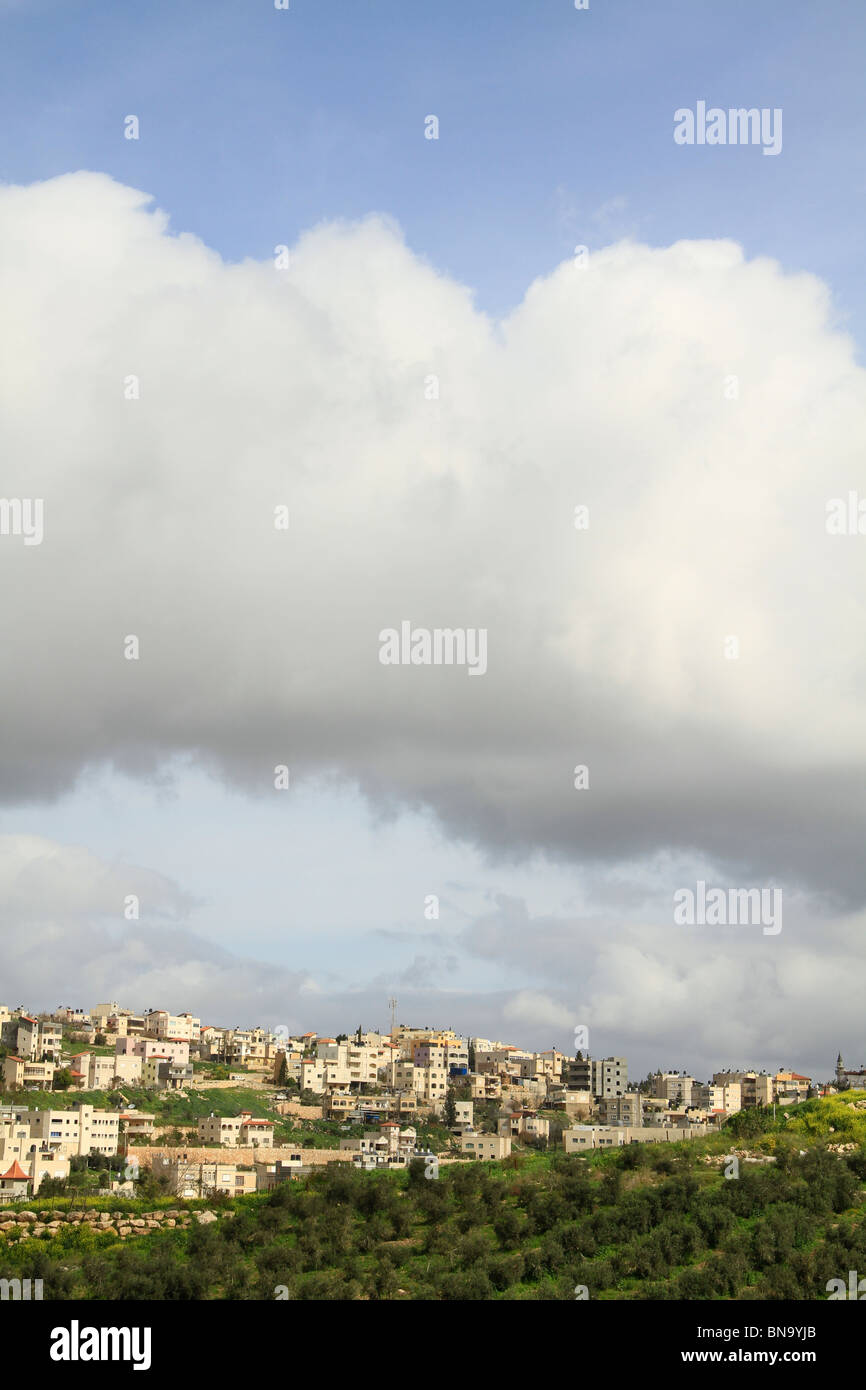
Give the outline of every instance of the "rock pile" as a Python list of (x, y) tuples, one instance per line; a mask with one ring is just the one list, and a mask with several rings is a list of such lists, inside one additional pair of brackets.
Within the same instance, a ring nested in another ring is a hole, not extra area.
[(165, 1209), (133, 1215), (119, 1211), (114, 1212), (90, 1210), (65, 1212), (45, 1210), (37, 1212), (27, 1210), (4, 1213), (0, 1207), (0, 1239), (9, 1239), (12, 1233), (16, 1233), (19, 1239), (55, 1234), (67, 1226), (86, 1226), (98, 1234), (105, 1233), (123, 1238), (143, 1234), (150, 1230), (187, 1227), (196, 1219), (201, 1225), (217, 1220), (216, 1213), (208, 1210), (191, 1212), (180, 1209)]

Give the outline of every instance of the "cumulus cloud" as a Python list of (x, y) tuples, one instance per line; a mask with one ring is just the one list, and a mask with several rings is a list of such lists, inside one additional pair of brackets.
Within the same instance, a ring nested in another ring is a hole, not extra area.
[[(232, 954), (191, 930), (187, 920), (195, 901), (171, 880), (142, 866), (109, 864), (81, 847), (64, 845), (35, 836), (1, 835), (0, 840), (0, 918), (2, 922), (3, 1002), (23, 1002), (33, 1008), (55, 1008), (60, 1002), (86, 1007), (118, 998), (132, 1008), (164, 1007), (211, 1013), (219, 1023), (248, 1023), (247, 1009), (276, 1020), (309, 1018), (309, 1008), (300, 998), (310, 986), (306, 974)], [(138, 920), (124, 917), (124, 902), (131, 892), (141, 897), (141, 916)]]
[[(6, 800), (54, 797), (95, 762), (150, 773), (181, 750), (251, 791), (273, 796), (273, 766), (347, 779), (384, 807), (431, 806), (448, 832), (510, 856), (537, 849), (581, 861), (648, 855), (662, 847), (689, 848), (745, 874), (789, 875), (852, 904), (864, 901), (863, 539), (826, 534), (825, 501), (859, 486), (866, 433), (864, 378), (822, 283), (720, 242), (612, 246), (535, 282), (510, 317), (495, 323), (475, 309), (471, 294), (413, 254), (387, 219), (317, 227), (299, 240), (287, 271), (269, 262), (230, 265), (191, 235), (176, 235), (145, 195), (92, 173), (0, 190), (0, 432), (6, 497), (44, 498), (43, 544), (0, 536), (3, 587), (0, 756)], [(380, 665), (378, 633), (407, 619), (419, 627), (486, 627), (489, 671)], [(574, 765), (589, 766), (589, 790), (573, 789)], [(140, 639), (139, 661), (122, 656), (128, 634)], [(589, 530), (573, 527), (575, 506), (589, 507)], [(274, 528), (276, 506), (289, 507), (289, 531)], [(724, 641), (734, 635), (741, 654), (726, 660)]]
[[(553, 999), (548, 995), (538, 991), (521, 990), (506, 1002), (503, 1009), (503, 1017), (509, 1024), (520, 1026), (522, 1032), (527, 1024), (535, 1029), (546, 1026), (550, 1026), (559, 1030), (567, 1039), (568, 1029), (574, 1029), (573, 1011)], [(564, 1050), (569, 1050), (568, 1040), (561, 1045)]]
[(468, 954), (507, 969), (511, 979), (533, 981), (535, 988), (518, 990), (500, 1003), (502, 1019), (513, 1024), (519, 1036), (541, 1046), (552, 1025), (563, 1050), (569, 1050), (574, 1027), (587, 1027), (591, 1055), (625, 1054), (634, 1077), (653, 1069), (689, 1066), (700, 1079), (726, 1066), (794, 1066), (821, 1080), (830, 1078), (837, 1050), (862, 1037), (862, 983), (866, 961), (863, 912), (841, 917), (820, 917), (813, 902), (798, 897), (788, 904), (784, 934), (768, 939), (754, 926), (676, 928), (661, 916), (562, 917), (533, 915), (522, 900), (501, 896), (494, 909), (463, 930), (458, 943)]

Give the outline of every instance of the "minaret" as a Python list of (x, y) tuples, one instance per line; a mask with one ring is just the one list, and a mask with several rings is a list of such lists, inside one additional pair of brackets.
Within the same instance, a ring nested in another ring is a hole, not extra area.
[(844, 1065), (841, 1052), (838, 1053), (836, 1065), (836, 1077), (837, 1083), (842, 1081), (844, 1078)]

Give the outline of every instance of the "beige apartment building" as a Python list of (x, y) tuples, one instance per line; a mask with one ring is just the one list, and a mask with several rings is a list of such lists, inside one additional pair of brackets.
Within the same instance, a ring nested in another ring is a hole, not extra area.
[(144, 1034), (145, 1029), (145, 1019), (143, 1015), (135, 1015), (129, 1010), (122, 1008), (115, 1000), (110, 1003), (94, 1006), (91, 1010), (91, 1025), (94, 1031), (121, 1037)]
[(317, 1058), (307, 1058), (300, 1063), (300, 1085), (302, 1090), (308, 1090), (315, 1094), (323, 1094), (330, 1089), (347, 1089), (350, 1083), (350, 1076), (348, 1067), (345, 1063)]
[(608, 1147), (621, 1147), (631, 1143), (660, 1142), (678, 1142), (685, 1139), (700, 1137), (706, 1134), (706, 1128), (695, 1126), (642, 1126), (636, 1127), (579, 1125), (563, 1132), (565, 1153), (572, 1153)]
[(550, 1131), (550, 1122), (545, 1118), (539, 1117), (535, 1110), (519, 1109), (500, 1112), (497, 1126), (499, 1135), (508, 1135), (512, 1138), (528, 1138), (548, 1140)]
[(781, 1069), (772, 1079), (775, 1100), (784, 1101), (801, 1101), (807, 1099), (812, 1082), (810, 1077)]
[(66, 1023), (78, 1028), (89, 1027), (91, 1020), (90, 1012), (82, 1008), (75, 1008), (67, 1006), (60, 1006), (53, 1014), (54, 1020), (60, 1023)]
[(639, 1092), (627, 1092), (620, 1095), (599, 1098), (597, 1105), (600, 1125), (625, 1125), (638, 1128), (642, 1123), (642, 1098)]
[(20, 1089), (29, 1090), (48, 1090), (52, 1089), (55, 1066), (53, 1061), (33, 1061), (17, 1056), (7, 1056), (3, 1063), (4, 1090), (11, 1091)]
[(387, 1121), (381, 1124), (378, 1131), (368, 1131), (360, 1138), (349, 1138), (340, 1140), (340, 1150), (362, 1157), (374, 1159), (377, 1165), (395, 1167), (406, 1166), (415, 1154), (417, 1136), (415, 1128), (409, 1127), (401, 1131), (398, 1123)]
[(145, 1033), (149, 1036), (168, 1041), (176, 1040), (199, 1043), (201, 1030), (201, 1019), (186, 1013), (175, 1016), (163, 1010), (150, 1010), (144, 1017)]
[(674, 1072), (659, 1072), (654, 1075), (652, 1094), (655, 1098), (665, 1099), (673, 1104), (683, 1104), (689, 1107), (693, 1102), (693, 1091), (697, 1084), (693, 1077)]
[(473, 1100), (501, 1100), (502, 1092), (501, 1078), (496, 1074), (484, 1074), (477, 1072), (470, 1072), (464, 1080), (469, 1085), (470, 1095)]
[(65, 1156), (86, 1155), (100, 1153), (110, 1157), (118, 1153), (119, 1115), (115, 1112), (97, 1110), (91, 1105), (77, 1104), (68, 1110), (23, 1110), (18, 1112), (19, 1119), (28, 1124), (31, 1142), (42, 1148), (53, 1148)]
[(216, 1143), (230, 1147), (273, 1147), (274, 1137), (274, 1124), (269, 1120), (253, 1118), (250, 1112), (241, 1112), (238, 1116), (230, 1117), (212, 1115), (198, 1121), (198, 1137), (205, 1143)]
[(696, 1084), (692, 1093), (693, 1104), (711, 1114), (735, 1114), (743, 1108), (742, 1095), (742, 1085), (738, 1082), (730, 1082), (724, 1085), (711, 1083)]
[(151, 1113), (137, 1111), (123, 1112), (119, 1114), (120, 1130), (120, 1135), (124, 1145), (135, 1144), (139, 1138), (153, 1138), (155, 1115)]
[(461, 1151), (464, 1156), (485, 1160), (499, 1160), (509, 1156), (511, 1152), (512, 1142), (510, 1135), (498, 1135), (483, 1134), (473, 1131), (462, 1134), (460, 1141)]
[(230, 1195), (243, 1195), (256, 1191), (257, 1179), (255, 1166), (216, 1161), (210, 1162), (197, 1162), (154, 1154), (152, 1171), (155, 1175), (167, 1178), (171, 1192), (183, 1198), (210, 1197), (218, 1193)]
[(0, 1006), (0, 1042), (18, 1057), (26, 1061), (39, 1062), (45, 1060), (57, 1062), (60, 1056), (63, 1038), (62, 1026), (53, 1019), (40, 1020), (23, 1012), (11, 1010), (6, 1006)]
[(142, 1061), (139, 1056), (119, 1054), (106, 1056), (94, 1054), (90, 1052), (82, 1052), (72, 1057), (70, 1067), (80, 1089), (93, 1090), (104, 1090), (111, 1089), (117, 1084), (133, 1085), (142, 1083)]
[(731, 1083), (738, 1083), (741, 1088), (742, 1109), (771, 1104), (774, 1098), (773, 1078), (768, 1074), (753, 1071), (740, 1071), (718, 1072), (713, 1075), (713, 1084), (725, 1086)]

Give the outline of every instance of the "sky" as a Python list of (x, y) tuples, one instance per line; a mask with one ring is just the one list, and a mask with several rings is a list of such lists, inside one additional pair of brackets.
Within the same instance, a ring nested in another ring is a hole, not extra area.
[[(863, 535), (828, 535), (827, 504), (864, 488), (863, 63), (866, 15), (860, 3), (713, 4), (538, 0), (482, 6), (324, 0), (115, 4), (0, 0), (0, 434), (7, 498), (44, 498), (42, 543), (1, 535), (0, 999), (40, 1009), (105, 1001), (194, 1011), (211, 1023), (341, 1031), (388, 1025), (391, 996), (401, 1020), (572, 1052), (575, 1029), (587, 1028), (593, 1055), (626, 1054), (632, 1071), (786, 1065), (827, 1078), (837, 1053), (864, 1062)], [(378, 634), (402, 623), (486, 630), (488, 669), (383, 666)], [(781, 110), (782, 149), (676, 144), (674, 114), (697, 105)], [(783, 929), (675, 922), (673, 895), (698, 883), (782, 892)]]

